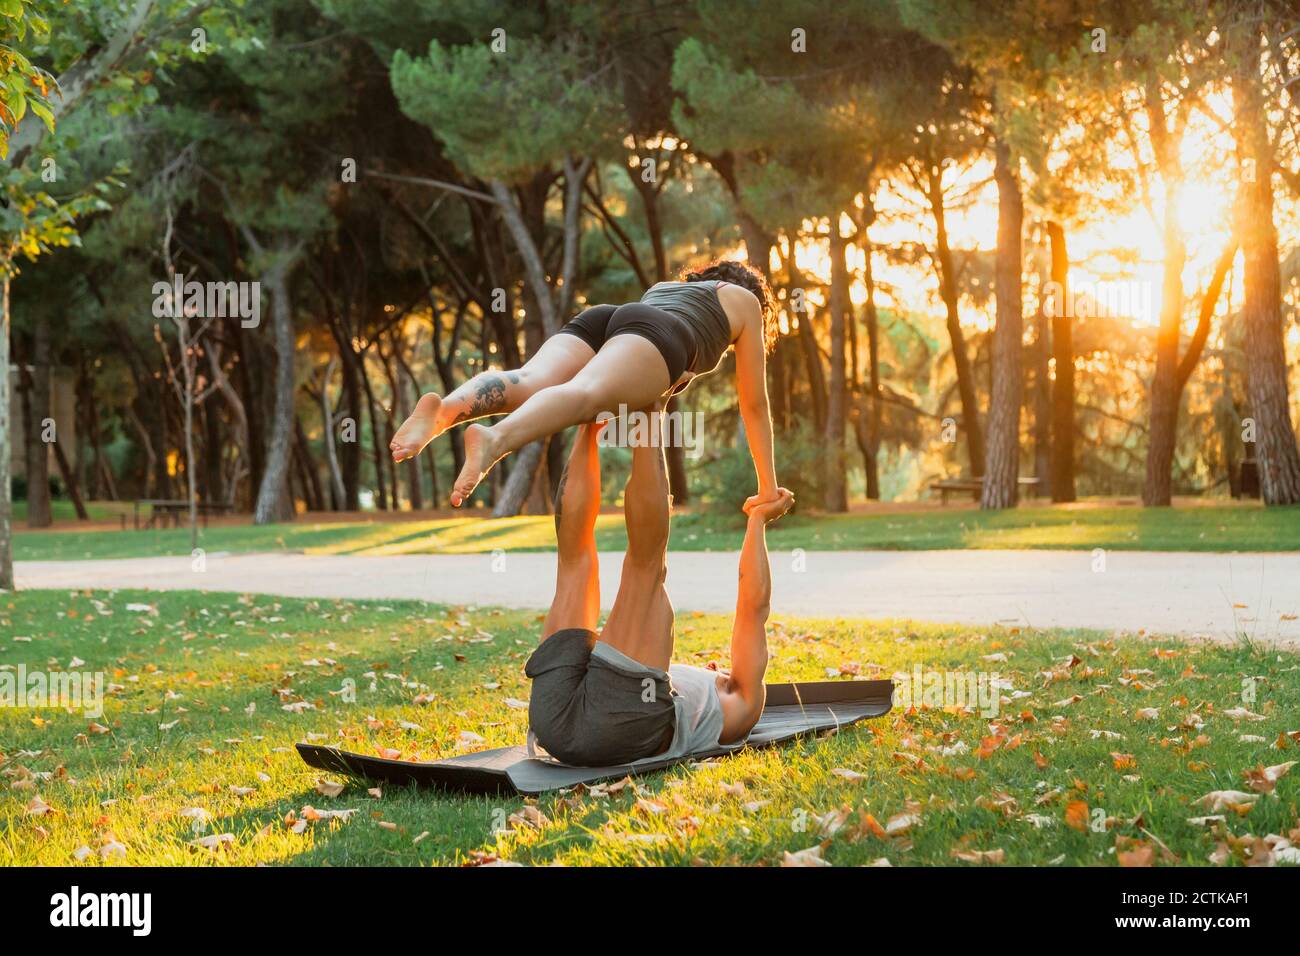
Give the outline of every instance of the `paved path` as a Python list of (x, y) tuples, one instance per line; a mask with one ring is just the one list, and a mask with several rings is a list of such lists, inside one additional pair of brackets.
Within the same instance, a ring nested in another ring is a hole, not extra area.
[[(1222, 639), (1244, 633), (1261, 640), (1300, 645), (1300, 552), (1229, 554), (1108, 551), (1104, 569), (1094, 570), (1091, 551), (963, 551), (898, 552), (864, 551), (773, 553), (773, 610), (780, 614), (854, 618), (903, 618), (948, 623), (1077, 627), (1201, 635)], [(299, 554), (208, 555), (206, 570), (196, 573), (187, 557), (164, 557), (116, 560), (17, 563), (19, 588), (146, 588), (252, 592), (297, 596), (392, 599), (413, 598), (439, 602), (545, 608), (554, 589), (554, 553), (513, 553), (498, 555), (311, 556)], [(669, 559), (668, 591), (678, 609), (727, 612), (735, 606), (737, 554), (722, 552), (673, 552)], [(601, 555), (602, 592), (607, 607), (615, 594), (622, 554)]]

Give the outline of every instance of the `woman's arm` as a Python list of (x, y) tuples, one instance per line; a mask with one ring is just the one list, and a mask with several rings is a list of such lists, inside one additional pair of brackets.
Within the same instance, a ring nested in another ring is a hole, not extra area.
[(779, 496), (774, 464), (773, 432), (766, 378), (766, 358), (763, 336), (762, 314), (755, 299), (747, 311), (745, 326), (736, 341), (735, 350), (739, 407), (758, 480), (758, 494), (745, 503), (746, 513), (757, 502), (774, 500)]

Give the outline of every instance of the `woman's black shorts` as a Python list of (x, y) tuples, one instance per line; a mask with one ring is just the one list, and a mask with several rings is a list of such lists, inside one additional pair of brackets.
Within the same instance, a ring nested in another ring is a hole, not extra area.
[(610, 337), (621, 334), (636, 334), (650, 341), (662, 355), (667, 366), (670, 386), (674, 385), (694, 360), (696, 346), (693, 332), (688, 324), (678, 316), (658, 308), (640, 303), (631, 303), (618, 306), (600, 305), (589, 307), (561, 328), (560, 332), (576, 335), (597, 352)]

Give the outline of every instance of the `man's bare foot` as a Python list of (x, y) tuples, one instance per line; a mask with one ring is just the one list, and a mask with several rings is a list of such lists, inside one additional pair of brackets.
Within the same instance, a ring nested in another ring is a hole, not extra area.
[(400, 427), (389, 445), (394, 462), (400, 462), (412, 458), (419, 454), (430, 441), (441, 432), (437, 427), (438, 417), (442, 402), (441, 397), (433, 393), (426, 393), (419, 398), (415, 410)]
[(491, 428), (477, 424), (472, 424), (466, 427), (464, 435), (465, 464), (455, 482), (451, 496), (451, 502), (454, 507), (460, 507), (490, 470), (503, 455), (497, 452), (498, 441)]

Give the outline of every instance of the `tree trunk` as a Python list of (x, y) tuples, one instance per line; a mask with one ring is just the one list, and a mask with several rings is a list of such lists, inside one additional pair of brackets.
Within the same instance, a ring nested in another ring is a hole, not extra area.
[[(415, 384), (408, 365), (401, 355), (402, 337), (399, 335), (394, 337), (393, 348), (394, 368), (392, 374), (393, 401), (403, 420), (409, 417), (412, 408), (408, 386), (414, 389), (416, 402), (419, 397), (418, 386)], [(412, 510), (419, 511), (424, 508), (420, 463), (418, 457), (407, 460), (402, 467), (406, 475), (408, 491), (407, 496)]]
[(518, 515), (532, 490), (542, 459), (546, 440), (539, 440), (526, 445), (514, 455), (515, 460), (514, 465), (493, 510), (493, 517), (506, 517)]
[[(689, 484), (685, 464), (685, 448), (681, 442), (672, 442), (665, 452), (670, 491), (675, 505), (684, 504), (689, 501)], [(674, 395), (668, 401), (666, 409), (669, 416), (681, 415), (681, 410), (678, 397)]]
[(985, 476), (981, 500), (982, 509), (1012, 508), (1017, 502), (1020, 449), (1020, 412), (1023, 395), (1022, 339), (1023, 327), (1021, 278), (1023, 205), (1015, 163), (1006, 144), (999, 141), (995, 147), (995, 178), (998, 190), (999, 208), (995, 279), (997, 325), (993, 336), (992, 377)]
[(1186, 249), (1177, 214), (1182, 178), (1182, 168), (1178, 153), (1179, 141), (1169, 130), (1158, 83), (1152, 77), (1146, 85), (1146, 105), (1150, 138), (1166, 193), (1163, 212), (1163, 235), (1165, 255), (1162, 282), (1162, 305), (1156, 341), (1156, 364), (1151, 387), (1148, 445), (1143, 501), (1146, 506), (1161, 507), (1170, 505), (1172, 498), (1171, 478), (1181, 394), (1177, 384), (1178, 356), (1184, 298), (1182, 286), (1182, 273), (1186, 260)]
[(56, 440), (53, 444), (53, 450), (58, 468), (65, 485), (67, 493), (74, 507), (78, 520), (83, 521), (89, 521), (89, 515), (85, 507), (79, 486), (78, 476), (73, 468), (69, 464), (61, 444)]
[[(1283, 330), (1277, 230), (1274, 223), (1272, 182), (1274, 157), (1259, 86), (1259, 46), (1252, 42), (1234, 88), (1237, 144), (1243, 164), (1255, 172), (1243, 182), (1237, 208), (1237, 219), (1244, 260), (1244, 299), (1242, 312), (1247, 370), (1247, 393), (1255, 428), (1261, 497), (1267, 505), (1300, 503), (1300, 452), (1290, 417), (1286, 354)], [(1255, 30), (1248, 35), (1255, 41)]]
[(369, 379), (364, 356), (361, 356), (358, 364), (360, 380), (364, 391), (371, 427), (371, 450), (376, 482), (376, 501), (378, 509), (382, 511), (388, 510), (388, 493), (385, 475), (385, 455), (383, 446), (387, 444), (384, 440), (377, 411), (377, 405)]
[(13, 429), (10, 414), (10, 334), (11, 330), (10, 311), (10, 262), (0, 259), (0, 590), (15, 591), (13, 567), (11, 473)]
[[(360, 430), (362, 418), (361, 389), (358, 381), (359, 375), (357, 368), (358, 360), (349, 343), (341, 347), (348, 349), (343, 355), (341, 370), (343, 394), (343, 405), (347, 412), (346, 418), (350, 423), (348, 440), (343, 441), (340, 456), (342, 476), (345, 492), (343, 509), (350, 511), (359, 511), (359, 502), (362, 456)], [(335, 420), (336, 436), (342, 438), (336, 427), (342, 422)]]
[(49, 486), (49, 448), (43, 437), (46, 421), (50, 418), (51, 398), (50, 394), (51, 380), (50, 366), (51, 336), (48, 320), (38, 317), (33, 334), (32, 371), (30, 379), (25, 369), (23, 376), (30, 386), (27, 390), (30, 406), (26, 432), (26, 466), (28, 510), (27, 525), (31, 528), (44, 528), (52, 525), (52, 510)]
[(239, 383), (247, 428), (246, 452), (248, 460), (249, 500), (255, 500), (257, 490), (261, 485), (265, 467), (266, 440), (264, 430), (264, 415), (259, 413), (262, 390), (256, 383), (260, 384), (262, 377), (256, 370), (257, 351), (250, 345), (251, 337), (240, 323), (234, 323), (231, 332), (236, 346), (237, 360), (233, 366)]
[(1051, 251), (1051, 279), (1058, 291), (1059, 299), (1054, 301), (1051, 319), (1051, 346), (1055, 372), (1051, 395), (1052, 418), (1051, 423), (1051, 461), (1049, 469), (1052, 500), (1059, 503), (1076, 501), (1075, 470), (1076, 427), (1075, 422), (1075, 375), (1073, 345), (1073, 310), (1070, 306), (1068, 283), (1069, 260), (1064, 229), (1059, 223), (1049, 222), (1047, 226)]
[[(1176, 226), (1172, 228), (1166, 225), (1166, 255), (1162, 288), (1163, 301), (1156, 341), (1156, 365), (1151, 387), (1146, 476), (1143, 493), (1144, 505), (1153, 507), (1170, 506), (1172, 498), (1171, 476), (1181, 393), (1177, 386), (1178, 353), (1182, 307), (1181, 275), (1185, 252)], [(1174, 214), (1172, 208), (1166, 212), (1166, 220), (1172, 220)]]
[(977, 393), (974, 376), (960, 320), (957, 280), (946, 227), (946, 218), (940, 173), (937, 168), (932, 168), (929, 179), (929, 198), (936, 227), (936, 257), (938, 262), (941, 297), (946, 308), (946, 322), (954, 363), (962, 412), (962, 430), (966, 439), (970, 472), (973, 477), (983, 476), (985, 468), (985, 444), (979, 416)]
[(215, 401), (203, 403), (200, 407), (203, 414), (203, 481), (202, 498), (208, 502), (222, 502), (228, 498), (223, 479), (223, 438), (221, 418), (217, 410)]
[(296, 388), (294, 369), (296, 356), (292, 306), (289, 296), (289, 276), (297, 251), (289, 248), (287, 243), (281, 243), (277, 251), (279, 255), (266, 277), (271, 306), (276, 354), (275, 397), (271, 436), (267, 446), (266, 463), (254, 510), (254, 522), (259, 525), (293, 520), (295, 513), (293, 498), (289, 489), (289, 475), (295, 418), (294, 399)]
[(794, 245), (797, 232), (791, 231), (790, 236), (790, 253), (786, 262), (791, 294), (796, 290), (804, 291), (802, 311), (793, 311), (798, 323), (797, 332), (809, 386), (813, 415), (813, 426), (817, 433), (823, 432), (826, 426), (828, 398), (823, 367), (812, 320), (813, 311), (804, 286), (804, 279), (794, 260)]
[(1039, 481), (1035, 495), (1050, 492), (1052, 442), (1051, 435), (1052, 415), (1050, 362), (1051, 352), (1050, 316), (1048, 315), (1041, 284), (1049, 280), (1050, 271), (1045, 274), (1039, 271), (1040, 291), (1033, 318), (1032, 377), (1033, 437), (1034, 475)]
[(874, 276), (872, 263), (873, 245), (864, 228), (864, 280), (867, 298), (865, 310), (868, 345), (868, 376), (869, 418), (866, 424), (864, 459), (867, 495), (870, 500), (880, 500), (879, 469), (878, 462), (881, 437), (883, 408), (880, 369), (879, 319), (875, 298)]
[(845, 256), (847, 245), (840, 233), (837, 214), (831, 214), (829, 240), (831, 263), (830, 322), (830, 379), (824, 435), (824, 509), (829, 512), (843, 512), (848, 511), (845, 451), (845, 420), (847, 405), (846, 362), (846, 317), (849, 311), (849, 281)]
[(327, 466), (330, 477), (331, 501), (333, 510), (344, 510), (347, 506), (347, 500), (342, 473), (339, 466), (336, 442), (335, 420), (329, 398), (329, 382), (338, 359), (332, 355), (321, 384), (320, 399), (320, 406), (323, 428), (323, 437)]
[(314, 511), (325, 511), (324, 494), (316, 464), (312, 458), (308, 441), (300, 419), (295, 414), (295, 440), (298, 454), (303, 471), (303, 481), (309, 508)]

